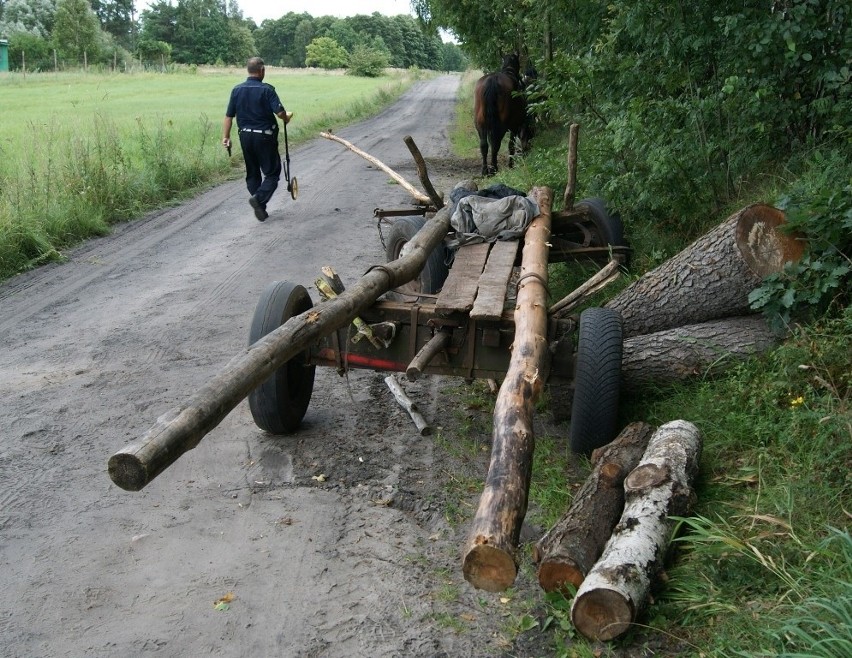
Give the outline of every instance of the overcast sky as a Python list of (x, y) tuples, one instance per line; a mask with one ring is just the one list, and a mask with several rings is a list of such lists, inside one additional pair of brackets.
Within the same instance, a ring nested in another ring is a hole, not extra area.
[[(290, 12), (299, 13), (307, 13), (314, 17), (318, 17), (328, 15), (340, 18), (360, 14), (370, 15), (375, 12), (390, 16), (405, 14), (413, 15), (409, 0), (286, 0), (282, 2), (276, 2), (269, 0), (237, 0), (244, 17), (253, 19), (258, 25), (265, 19), (277, 19)], [(136, 4), (137, 12), (140, 12), (155, 0), (137, 0)]]

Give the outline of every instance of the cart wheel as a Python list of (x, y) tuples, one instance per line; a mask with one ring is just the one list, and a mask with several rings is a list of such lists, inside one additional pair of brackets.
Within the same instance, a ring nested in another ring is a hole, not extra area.
[(575, 378), (575, 389), (571, 413), (570, 434), (570, 445), (573, 453), (588, 454), (611, 441), (616, 437), (618, 406), (621, 378), (622, 340), (622, 325), (620, 313), (614, 309), (590, 308), (581, 313), (579, 326)]
[(593, 241), (592, 246), (598, 247), (610, 245), (615, 246), (628, 246), (623, 236), (623, 224), (618, 214), (610, 215), (607, 210), (605, 202), (599, 198), (590, 198), (578, 202), (575, 207), (584, 207), (588, 209), (588, 214), (599, 234), (599, 242)]
[[(306, 412), (312, 393), (316, 366), (308, 365), (308, 351), (295, 356), (285, 363), (249, 395), (249, 405), (256, 426), (272, 434), (286, 434), (294, 432), (299, 426)], [(291, 318), (311, 308), (312, 302), (305, 287), (288, 282), (273, 282), (264, 290), (256, 307), (250, 330), (249, 346)]]
[[(418, 293), (431, 294), (438, 292), (443, 285), (448, 275), (448, 268), (446, 262), (446, 248), (442, 245), (438, 245), (430, 254), (418, 278), (399, 288), (400, 292), (417, 295)], [(392, 225), (388, 233), (386, 256), (388, 263), (398, 259), (405, 244), (412, 239), (425, 224), (425, 218), (414, 216), (412, 217), (400, 217)]]

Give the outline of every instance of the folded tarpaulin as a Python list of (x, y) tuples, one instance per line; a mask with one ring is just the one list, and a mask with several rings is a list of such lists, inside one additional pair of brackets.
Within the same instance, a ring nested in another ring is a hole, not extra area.
[(527, 227), (540, 211), (536, 203), (525, 196), (512, 195), (501, 198), (491, 198), (473, 194), (460, 199), (450, 221), (451, 225), (456, 230), (456, 238), (448, 243), (451, 248), (476, 242), (503, 240), (517, 240), (523, 235)]

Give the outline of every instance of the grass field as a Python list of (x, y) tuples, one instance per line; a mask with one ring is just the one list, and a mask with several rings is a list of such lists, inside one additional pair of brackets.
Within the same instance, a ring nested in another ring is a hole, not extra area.
[[(221, 146), (221, 125), (231, 88), (246, 77), (243, 71), (236, 69), (163, 74), (103, 75), (91, 74), (0, 75), (4, 131), (0, 135), (0, 279), (60, 256), (63, 249), (79, 240), (107, 232), (111, 223), (129, 219), (208, 184), (236, 174), (232, 167), (241, 163), (237, 152), (229, 163)], [(297, 113), (287, 132), (293, 145), (316, 135), (317, 131), (359, 120), (394, 100), (413, 80), (412, 74), (402, 72), (379, 78), (364, 78), (333, 73), (270, 69), (265, 81), (275, 86), (287, 110)]]

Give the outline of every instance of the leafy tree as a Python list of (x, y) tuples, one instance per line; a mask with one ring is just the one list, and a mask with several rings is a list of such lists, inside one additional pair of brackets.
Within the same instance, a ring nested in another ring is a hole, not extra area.
[(134, 0), (90, 0), (91, 7), (99, 19), (102, 30), (112, 35), (119, 44), (127, 48), (131, 46), (135, 30), (134, 19)]
[(137, 51), (140, 58), (145, 62), (159, 64), (163, 62), (169, 62), (171, 57), (172, 48), (168, 43), (161, 41), (140, 40), (137, 47)]
[(54, 65), (52, 44), (46, 39), (26, 31), (10, 33), (9, 40), (9, 65), (11, 70), (20, 70), (25, 58), (27, 71), (43, 71), (52, 70)]
[(75, 62), (82, 63), (85, 57), (96, 59), (99, 54), (98, 39), (100, 30), (99, 23), (87, 0), (59, 0), (57, 7), (52, 35), (53, 41), (58, 51), (63, 57)]
[(464, 71), (468, 65), (468, 60), (457, 44), (451, 43), (441, 43), (442, 62), (441, 69), (447, 71)]
[(52, 31), (56, 10), (56, 0), (8, 0), (0, 17), (0, 35), (9, 36), (21, 32), (25, 32), (44, 39), (49, 38)]
[(385, 69), (388, 65), (388, 59), (385, 52), (362, 45), (358, 45), (354, 49), (349, 58), (349, 67), (346, 74), (367, 77), (377, 77), (383, 74)]
[(333, 39), (329, 37), (317, 37), (307, 47), (306, 51), (307, 53), (305, 62), (307, 66), (316, 66), (327, 69), (331, 69), (340, 68), (346, 65), (348, 60), (348, 53)]

